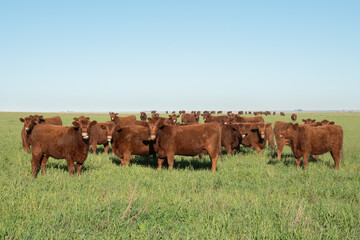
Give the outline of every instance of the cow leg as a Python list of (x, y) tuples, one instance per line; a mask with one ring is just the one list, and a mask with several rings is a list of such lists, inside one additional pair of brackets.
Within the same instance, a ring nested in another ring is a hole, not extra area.
[(44, 155), (41, 161), (41, 167), (42, 175), (45, 175), (45, 166), (48, 160), (48, 156), (46, 156)]
[(69, 173), (69, 175), (71, 178), (75, 169), (74, 165), (74, 161), (66, 159)]
[(93, 153), (96, 154), (96, 149), (97, 145), (96, 142), (91, 145)]
[(277, 157), (278, 161), (281, 161), (281, 156), (283, 149), (284, 145), (278, 145), (277, 148)]
[(78, 177), (80, 175), (83, 164), (84, 163), (81, 163), (77, 162), (76, 164), (77, 172)]
[(339, 169), (339, 165), (341, 157), (340, 151), (337, 151), (335, 152), (332, 151), (330, 152), (335, 164), (335, 169), (337, 170)]
[(214, 155), (210, 156), (211, 158), (212, 165), (211, 169), (211, 171), (213, 174), (216, 170), (217, 162), (219, 155)]
[(109, 143), (108, 142), (104, 144), (103, 143), (104, 149), (104, 153), (108, 153), (109, 147)]
[(130, 160), (131, 154), (129, 153), (124, 153), (124, 161), (127, 166), (131, 165), (130, 164)]
[(41, 153), (37, 154), (36, 155), (33, 151), (31, 163), (32, 169), (32, 177), (35, 178), (36, 178), (36, 174), (37, 176), (36, 171), (38, 166), (41, 160)]
[(310, 154), (304, 154), (303, 159), (304, 171), (307, 167), (307, 166)]
[(299, 158), (295, 158), (296, 162), (296, 168), (299, 168), (301, 160), (300, 157)]
[(120, 159), (122, 167), (125, 167), (125, 161), (124, 156), (122, 157), (120, 157)]
[(170, 171), (171, 170), (173, 169), (174, 161), (174, 156), (172, 153), (171, 155), (167, 155), (167, 160), (169, 167)]
[(163, 163), (166, 158), (165, 156), (165, 158), (159, 157), (158, 158), (158, 171), (161, 171), (161, 168)]

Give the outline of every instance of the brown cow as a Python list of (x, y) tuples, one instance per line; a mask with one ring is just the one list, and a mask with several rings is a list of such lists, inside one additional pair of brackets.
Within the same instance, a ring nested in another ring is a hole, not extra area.
[(241, 144), (246, 147), (250, 147), (255, 149), (258, 152), (263, 152), (265, 148), (267, 140), (272, 149), (274, 148), (274, 140), (273, 133), (271, 127), (271, 123), (243, 123), (239, 125), (239, 130), (242, 136), (242, 139)]
[(290, 146), (290, 141), (284, 138), (282, 138), (282, 132), (285, 131), (290, 124), (290, 123), (280, 121), (276, 121), (273, 126), (277, 148), (277, 158), (280, 162), (281, 158), (281, 156), (284, 146)]
[(141, 121), (146, 121), (147, 120), (147, 116), (145, 112), (140, 112), (140, 117)]
[(169, 115), (169, 122), (171, 122), (174, 126), (177, 122), (177, 120), (180, 116), (181, 115), (172, 114), (173, 115)]
[(45, 124), (62, 125), (62, 121), (60, 117), (58, 116), (47, 118), (43, 118), (43, 116), (35, 115), (33, 116), (31, 115), (25, 118), (20, 118), (19, 120), (24, 123), (24, 125), (21, 132), (22, 144), (22, 148), (28, 152), (29, 154), (31, 150), (30, 148), (31, 144), (31, 133), (34, 126), (38, 124)]
[(198, 123), (199, 121), (199, 115), (198, 113), (194, 114), (188, 114), (186, 113), (181, 115), (181, 122), (185, 124), (187, 124)]
[(89, 149), (89, 140), (91, 137), (90, 132), (91, 126), (96, 124), (98, 122), (94, 121), (90, 122), (88, 118), (82, 116), (78, 118), (74, 118), (73, 126), (68, 127), (66, 126), (48, 125), (40, 124), (35, 126), (32, 132), (32, 158), (31, 162), (32, 168), (32, 177), (36, 179), (36, 169), (41, 162), (41, 169), (43, 176), (45, 173), (45, 166), (49, 156), (57, 159), (66, 159), (69, 172), (69, 175), (72, 176), (74, 169), (74, 163), (76, 161), (77, 173), (80, 174), (82, 166), (87, 157)]
[(160, 118), (160, 117), (159, 113), (152, 113), (152, 118)]
[(224, 147), (228, 154), (233, 154), (235, 149), (240, 150), (239, 147), (239, 145), (241, 141), (242, 136), (240, 130), (239, 132), (240, 124), (227, 124), (222, 126), (221, 137), (221, 145)]
[(290, 141), (290, 146), (292, 150), (296, 160), (296, 167), (298, 168), (300, 165), (300, 158), (303, 157), (303, 163), (304, 169), (306, 169), (310, 155), (320, 155), (325, 153), (330, 152), (333, 159), (335, 163), (335, 169), (339, 169), (339, 163), (341, 158), (343, 147), (343, 131), (341, 126), (335, 125), (330, 125), (324, 126), (314, 127), (304, 124), (300, 125), (296, 123), (297, 124), (290, 124), (287, 128), (282, 134), (282, 137)]
[(280, 116), (285, 116), (285, 113), (284, 112), (280, 112)]
[(146, 122), (136, 122), (140, 125), (133, 125), (125, 127), (114, 126), (108, 125), (100, 125), (101, 128), (105, 129), (107, 134), (108, 138), (112, 138), (112, 149), (114, 154), (120, 158), (123, 167), (130, 164), (130, 155), (137, 155), (148, 156), (153, 155), (155, 159), (155, 152), (153, 142), (149, 140), (149, 135), (148, 128), (143, 126), (138, 126), (143, 124)]
[(111, 141), (111, 137), (110, 140), (107, 134), (106, 135), (106, 130), (102, 128), (101, 129), (101, 125), (108, 125), (114, 127), (115, 127), (115, 123), (113, 121), (109, 121), (107, 122), (99, 123), (91, 126), (91, 131), (90, 133), (91, 137), (89, 141), (90, 144), (92, 148), (93, 153), (96, 154), (96, 149), (97, 145), (103, 145), (104, 147), (104, 152), (107, 153), (108, 153), (109, 148), (109, 144)]
[(313, 119), (307, 118), (309, 119), (302, 119), (302, 120), (304, 123), (305, 124), (313, 126), (316, 126), (316, 121), (317, 120)]
[(231, 122), (236, 123), (259, 123), (264, 122), (264, 118), (262, 116), (250, 117), (242, 117), (238, 115), (234, 115), (232, 119), (231, 117)]
[(320, 121), (322, 122), (317, 122), (316, 125), (317, 126), (334, 125), (335, 123), (336, 122), (332, 121), (331, 122), (325, 119), (325, 120)]
[(225, 115), (219, 116), (212, 116), (211, 114), (207, 114), (205, 115), (204, 113), (204, 121), (205, 123), (216, 122), (222, 124), (230, 124), (230, 117)]
[(131, 115), (124, 117), (117, 117), (118, 113), (111, 112), (109, 113), (110, 115), (111, 121), (115, 122), (115, 124), (120, 126), (131, 125), (135, 124), (136, 120), (136, 116), (135, 115)]
[(170, 169), (173, 169), (174, 159), (174, 155), (196, 156), (206, 151), (209, 154), (212, 164), (211, 172), (215, 172), (218, 158), (221, 153), (221, 126), (217, 123), (200, 124), (179, 126), (167, 125), (157, 120), (149, 119), (148, 126), (150, 140), (156, 140), (155, 148), (156, 152), (159, 156), (158, 161), (158, 170), (161, 170), (162, 163), (167, 159)]
[(291, 116), (291, 120), (294, 121), (298, 120), (297, 119), (297, 115), (296, 114), (292, 114)]

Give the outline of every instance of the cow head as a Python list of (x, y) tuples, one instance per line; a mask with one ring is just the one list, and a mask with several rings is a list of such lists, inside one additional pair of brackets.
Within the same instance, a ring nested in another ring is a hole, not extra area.
[(40, 124), (44, 122), (45, 122), (45, 120), (42, 115), (38, 116), (40, 115), (35, 115), (33, 116), (36, 123), (36, 124)]
[(148, 139), (153, 141), (157, 138), (159, 130), (164, 128), (164, 127), (166, 124), (166, 119), (164, 118), (155, 118), (157, 119), (148, 118), (147, 126), (148, 128), (150, 138)]
[(110, 112), (109, 113), (111, 121), (115, 121), (116, 117), (117, 117), (118, 113)]
[(315, 126), (316, 124), (316, 120), (314, 119), (307, 118), (309, 119), (303, 119), (301, 120), (305, 123), (304, 124), (312, 125)]
[(152, 113), (152, 118), (155, 119), (159, 119), (160, 116), (159, 113)]
[(205, 113), (200, 115), (204, 116), (203, 117), (203, 121), (206, 123), (209, 122), (211, 118), (211, 114), (209, 113)]
[(297, 131), (299, 127), (299, 124), (298, 123), (292, 124), (294, 123), (290, 123), (285, 130), (281, 133), (279, 137), (282, 138), (286, 139), (290, 139), (294, 137), (295, 136)]
[(100, 127), (101, 128), (106, 130), (107, 141), (110, 142), (111, 142), (114, 134), (119, 128), (118, 129), (116, 125), (114, 124), (116, 123), (108, 123), (104, 124), (101, 124)]
[(92, 126), (98, 123), (96, 122), (98, 121), (94, 121), (90, 122), (90, 118), (82, 116), (78, 117), (80, 118), (73, 118), (74, 122), (72, 123), (75, 130), (81, 132), (81, 135), (84, 140), (88, 140), (90, 135), (91, 126)]
[(200, 119), (200, 113), (198, 112), (196, 113), (194, 113), (196, 123), (197, 122), (198, 123)]
[(30, 115), (30, 116), (24, 118), (20, 118), (19, 120), (24, 123), (24, 129), (26, 132), (30, 132), (36, 124), (36, 122), (34, 116)]
[(174, 125), (176, 124), (177, 120), (178, 117), (179, 119), (180, 115), (172, 114), (174, 115), (169, 115), (169, 122)]

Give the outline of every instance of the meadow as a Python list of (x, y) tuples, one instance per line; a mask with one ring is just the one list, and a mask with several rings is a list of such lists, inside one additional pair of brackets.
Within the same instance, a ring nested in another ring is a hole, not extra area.
[[(284, 148), (282, 161), (278, 162), (271, 149), (267, 148), (264, 154), (258, 154), (251, 150), (242, 148), (240, 153), (235, 155), (223, 155), (223, 162), (218, 161), (216, 173), (210, 173), (211, 164), (208, 156), (203, 159), (179, 156), (175, 157), (174, 169), (171, 171), (165, 167), (159, 173), (156, 159), (136, 156), (129, 167), (121, 167), (119, 158), (111, 154), (103, 154), (103, 146), (99, 146), (96, 156), (90, 152), (80, 175), (69, 178), (66, 161), (50, 158), (46, 166), (46, 176), (39, 174), (35, 180), (31, 176), (31, 155), (22, 150), (20, 133), (23, 125), (18, 118), (27, 116), (32, 113), (12, 113), (0, 112), (0, 233), (1, 239), (202, 239), (360, 239), (360, 145), (360, 113), (299, 113), (297, 123), (303, 118), (328, 119), (343, 127), (344, 133), (344, 158), (338, 171), (334, 171), (334, 162), (329, 153), (319, 156), (319, 160), (311, 159), (306, 170), (296, 169), (294, 158), (289, 147)], [(83, 115), (100, 122), (109, 120), (109, 114), (41, 113), (45, 117), (60, 115), (64, 125), (70, 125), (73, 117)], [(266, 122), (273, 122), (277, 120), (290, 121), (290, 114), (284, 116), (264, 116)]]

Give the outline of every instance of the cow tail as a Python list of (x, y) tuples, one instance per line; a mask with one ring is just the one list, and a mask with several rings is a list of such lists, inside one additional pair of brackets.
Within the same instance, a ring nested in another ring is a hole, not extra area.
[(218, 145), (220, 146), (219, 149), (219, 155), (221, 159), (221, 163), (223, 164), (222, 150), (221, 141), (222, 131), (222, 127), (220, 127), (219, 130), (220, 136), (219, 134), (220, 138), (219, 136), (219, 141)]
[(342, 145), (341, 152), (341, 161), (343, 166), (345, 166), (343, 152), (343, 147)]

